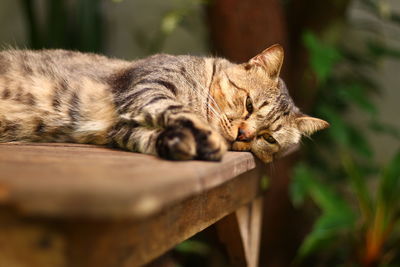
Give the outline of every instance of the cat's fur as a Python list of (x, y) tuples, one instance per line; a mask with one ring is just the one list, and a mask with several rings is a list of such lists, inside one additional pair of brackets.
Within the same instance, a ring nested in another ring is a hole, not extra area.
[(0, 52), (0, 142), (16, 141), (89, 143), (114, 146), (128, 150), (157, 155), (168, 159), (181, 160), (195, 159), (219, 160), (227, 149), (251, 151), (265, 162), (270, 162), (274, 157), (298, 143), (302, 134), (308, 135), (316, 131), (328, 127), (328, 122), (303, 115), (293, 103), (279, 74), (283, 59), (283, 49), (276, 44), (244, 64), (235, 64), (220, 58), (185, 56), (157, 55), (131, 62), (90, 54), (60, 50), (31, 51), (27, 50), (12, 50)]

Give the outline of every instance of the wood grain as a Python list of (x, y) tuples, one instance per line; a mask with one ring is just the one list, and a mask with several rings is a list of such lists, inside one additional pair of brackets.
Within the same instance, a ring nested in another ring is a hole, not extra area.
[(186, 198), (203, 192), (222, 184), (232, 178), (254, 168), (255, 164), (254, 158), (250, 153), (240, 152), (228, 152), (221, 163), (200, 161), (178, 162), (167, 161), (148, 155), (114, 150), (101, 147), (86, 145), (56, 144), (28, 144), (14, 143), (12, 144), (0, 144), (0, 203), (15, 205), (24, 212), (28, 214), (51, 216), (67, 216), (122, 217), (143, 218), (151, 215), (171, 204)]

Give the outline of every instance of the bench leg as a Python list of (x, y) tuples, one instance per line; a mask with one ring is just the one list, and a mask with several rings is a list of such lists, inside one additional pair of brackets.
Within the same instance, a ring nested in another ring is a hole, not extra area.
[(259, 197), (248, 204), (242, 207), (235, 212), (228, 215), (216, 223), (219, 238), (225, 245), (233, 266), (243, 266), (254, 267), (258, 266), (258, 262), (259, 254), (262, 219), (262, 197)]

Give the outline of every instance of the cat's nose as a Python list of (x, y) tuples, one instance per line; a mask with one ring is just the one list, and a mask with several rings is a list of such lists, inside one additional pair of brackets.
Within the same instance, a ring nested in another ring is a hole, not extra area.
[(243, 129), (239, 127), (238, 130), (238, 134), (236, 140), (239, 141), (246, 142), (250, 142), (252, 140), (253, 136), (250, 132)]

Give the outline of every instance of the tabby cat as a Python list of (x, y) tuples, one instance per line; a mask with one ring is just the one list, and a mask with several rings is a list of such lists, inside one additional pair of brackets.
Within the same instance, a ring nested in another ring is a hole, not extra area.
[(281, 46), (274, 45), (243, 64), (235, 64), (221, 58), (185, 56), (176, 56), (161, 54), (131, 62), (104, 57), (99, 55), (60, 50), (31, 51), (27, 50), (12, 50), (0, 52), (0, 142), (18, 141), (41, 142), (69, 142), (108, 145), (132, 151), (156, 155), (170, 160), (220, 160), (227, 149), (252, 152), (264, 162), (269, 162), (298, 143), (302, 135), (309, 135), (328, 126), (328, 122), (305, 115), (295, 106), (279, 76), (284, 54)]

